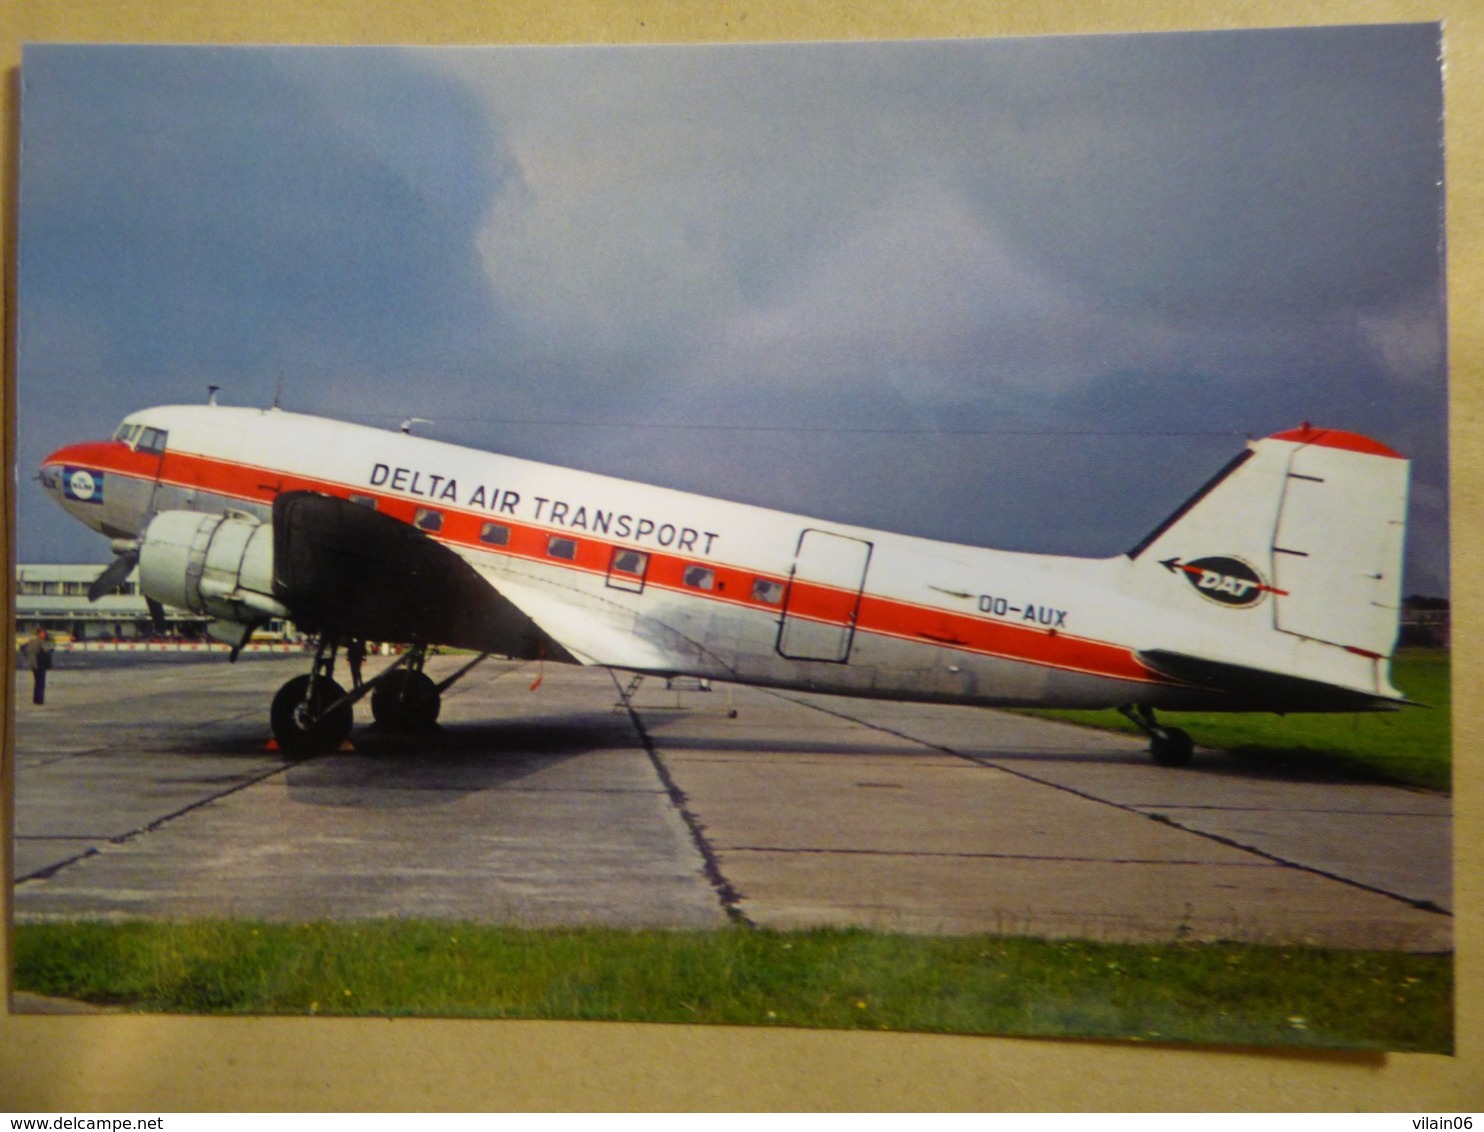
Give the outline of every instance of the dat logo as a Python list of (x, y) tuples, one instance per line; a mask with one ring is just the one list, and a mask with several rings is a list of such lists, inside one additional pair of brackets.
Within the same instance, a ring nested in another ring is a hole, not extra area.
[(84, 468), (66, 468), (63, 475), (64, 494), (67, 498), (86, 503), (103, 503), (103, 477), (101, 473), (96, 473)]
[(1181, 573), (1202, 596), (1218, 603), (1232, 607), (1250, 607), (1256, 605), (1267, 592), (1280, 593), (1267, 585), (1261, 576), (1251, 565), (1237, 558), (1226, 556), (1211, 556), (1184, 563), (1178, 556), (1161, 562), (1170, 572)]

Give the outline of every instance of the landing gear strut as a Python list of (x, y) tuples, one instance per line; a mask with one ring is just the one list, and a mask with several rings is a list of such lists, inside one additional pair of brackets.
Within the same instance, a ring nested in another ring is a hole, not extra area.
[(1157, 724), (1152, 710), (1145, 704), (1119, 706), (1117, 710), (1147, 734), (1150, 738), (1149, 754), (1155, 763), (1162, 766), (1184, 766), (1190, 763), (1193, 753), (1193, 741), (1188, 733), (1181, 729), (1163, 727)]
[(353, 723), (353, 704), (370, 694), (373, 717), (386, 730), (396, 732), (424, 732), (433, 728), (440, 713), (442, 693), (490, 655), (481, 654), (438, 684), (423, 672), (427, 646), (417, 644), (385, 672), (347, 692), (332, 678), (338, 641), (332, 633), (321, 638), (310, 674), (289, 680), (274, 697), (270, 715), (274, 734), (282, 750), (297, 755), (321, 754), (337, 749), (349, 736)]
[(280, 747), (289, 754), (304, 755), (324, 753), (339, 747), (349, 735), (353, 724), (352, 700), (332, 677), (336, 648), (333, 638), (321, 639), (310, 674), (290, 679), (275, 696), (270, 711), (271, 726)]

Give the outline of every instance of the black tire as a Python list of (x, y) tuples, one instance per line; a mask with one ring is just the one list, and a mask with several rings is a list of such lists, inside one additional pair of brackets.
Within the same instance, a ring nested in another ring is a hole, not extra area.
[(286, 682), (274, 697), (270, 713), (272, 729), (281, 748), (290, 754), (299, 755), (323, 754), (336, 749), (348, 738), (353, 726), (353, 709), (348, 703), (325, 714), (321, 709), (345, 696), (344, 689), (332, 680), (322, 679), (316, 683), (313, 705), (307, 701), (310, 676), (304, 675)]
[(372, 714), (378, 724), (392, 732), (417, 732), (429, 730), (434, 727), (441, 710), (441, 695), (433, 681), (426, 674), (403, 669), (393, 673), (377, 684), (371, 695)]
[(1177, 767), (1189, 765), (1193, 756), (1193, 741), (1188, 733), (1178, 728), (1156, 728), (1151, 736), (1150, 755), (1155, 763), (1162, 766)]

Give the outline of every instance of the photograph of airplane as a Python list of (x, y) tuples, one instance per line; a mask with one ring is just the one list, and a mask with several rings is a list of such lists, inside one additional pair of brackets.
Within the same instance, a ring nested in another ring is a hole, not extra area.
[[(287, 751), (328, 753), (350, 735), (353, 703), (369, 694), (376, 722), (402, 730), (435, 722), (440, 691), (422, 669), (430, 645), (844, 695), (990, 706), (1118, 707), (1148, 731), (1154, 761), (1183, 766), (1193, 753), (1188, 733), (1156, 723), (1154, 708), (1260, 712), (1393, 710), (1406, 702), (1388, 678), (1398, 631), (1408, 463), (1385, 445), (1355, 434), (1305, 426), (1254, 443), (1161, 526), (1118, 559), (1089, 560), (978, 549), (845, 526), (450, 446), (408, 435), (282, 412), (213, 406), (151, 408), (126, 417), (110, 441), (64, 446), (42, 464), (39, 483), (64, 510), (112, 540), (117, 559), (92, 588), (101, 597), (136, 567), (148, 600), (212, 617), (211, 635), (238, 648), (269, 618), (288, 618), (319, 636), (312, 671), (285, 684), (272, 703), (272, 730)], [(407, 662), (348, 692), (334, 678), (336, 651), (359, 639), (410, 645)]]
[[(1448, 385), (1440, 26), (1398, 25), (933, 41), (620, 47), (374, 48), (30, 44), (21, 63), (16, 342), (16, 646), (47, 636), (53, 668), (15, 678), (14, 981), (19, 992), (165, 1012), (434, 1014), (909, 1029), (1441, 1052), (1452, 1043)], [(99, 990), (90, 973), (137, 931), (160, 941), (139, 960), (149, 992)], [(623, 972), (719, 971), (715, 991), (662, 985), (637, 1003), (613, 995)], [(503, 984), (505, 946), (548, 957), (531, 991)], [(899, 949), (877, 963), (838, 958), (855, 947)], [(228, 969), (272, 972), (234, 986)]]

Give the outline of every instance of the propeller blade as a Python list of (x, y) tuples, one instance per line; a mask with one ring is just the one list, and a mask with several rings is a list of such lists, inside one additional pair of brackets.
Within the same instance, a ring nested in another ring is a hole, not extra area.
[(95, 602), (100, 598), (112, 592), (119, 586), (139, 562), (139, 551), (132, 551), (118, 556), (91, 585), (88, 591), (89, 602)]
[(166, 629), (166, 618), (163, 605), (159, 602), (152, 598), (146, 597), (146, 603), (156, 631), (163, 634)]

